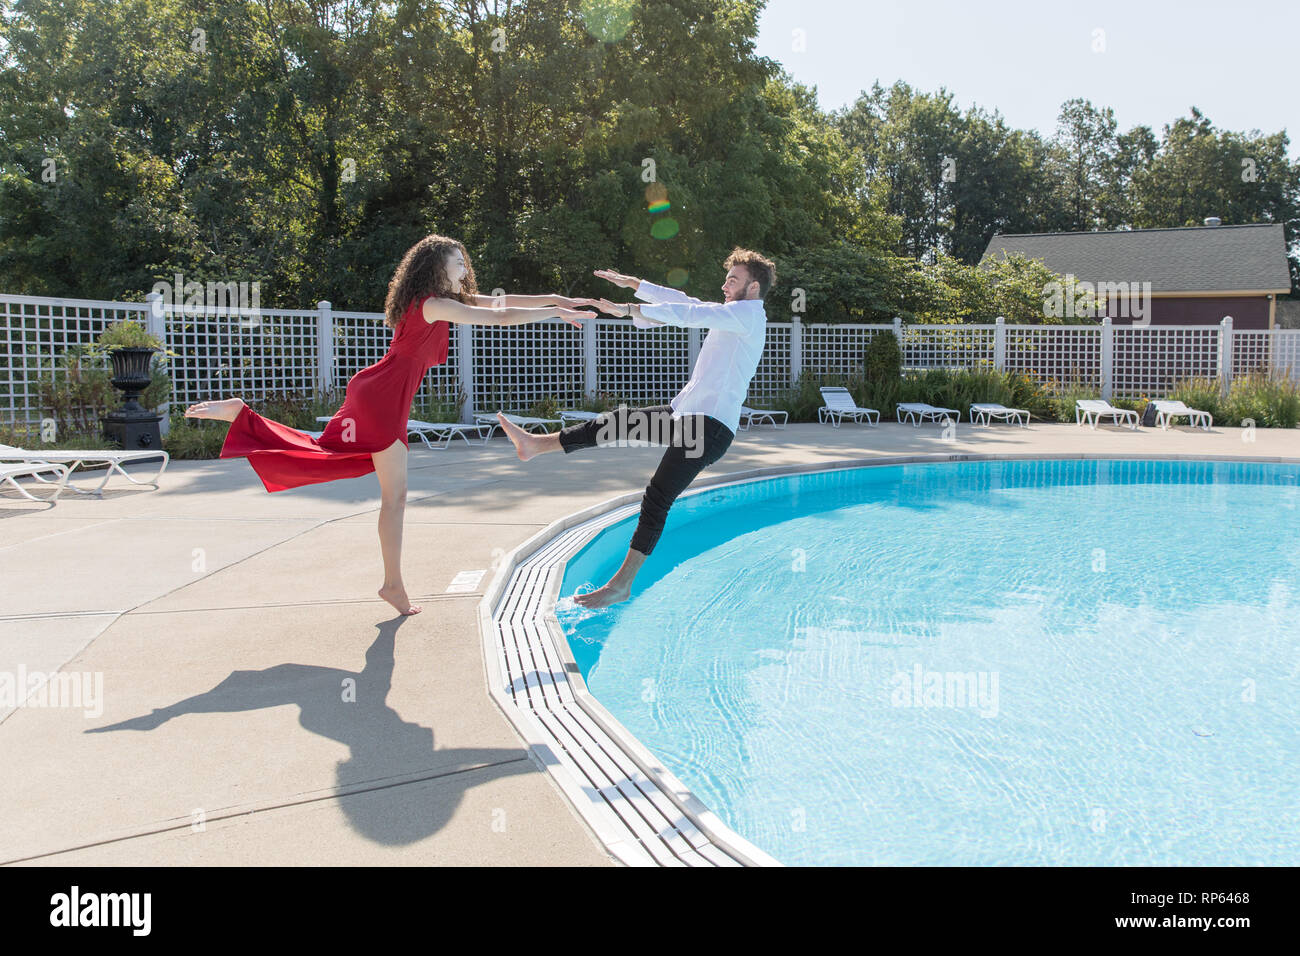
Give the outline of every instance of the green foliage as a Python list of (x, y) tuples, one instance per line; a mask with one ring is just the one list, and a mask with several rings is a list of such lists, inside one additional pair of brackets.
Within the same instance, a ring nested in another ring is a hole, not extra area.
[(230, 426), (227, 422), (216, 420), (205, 420), (185, 418), (182, 409), (174, 409), (170, 417), (168, 434), (163, 437), (163, 448), (175, 460), (205, 460), (218, 458)]
[(1205, 411), (1211, 414), (1215, 424), (1229, 426), (1228, 415), (1227, 404), (1225, 403), (1220, 382), (1212, 378), (1190, 378), (1175, 383), (1168, 396), (1171, 400), (1181, 401), (1191, 408)]
[[(99, 419), (122, 406), (122, 395), (111, 383), (112, 373), (105, 353), (89, 346), (71, 346), (61, 354), (54, 370), (40, 375), (37, 380), (36, 396), (42, 415), (55, 419), (57, 432), (94, 433), (101, 429)], [(139, 395), (140, 404), (147, 409), (156, 409), (169, 400), (172, 381), (156, 360), (150, 370), (150, 383)]]
[(464, 393), (454, 394), (438, 393), (425, 400), (415, 402), (410, 417), (417, 420), (433, 423), (454, 423), (460, 421), (461, 409), (467, 397)]
[(881, 330), (870, 339), (864, 353), (864, 376), (866, 381), (874, 383), (883, 382), (892, 382), (901, 376), (903, 359), (901, 347), (893, 330)]
[(1226, 404), (1225, 426), (1241, 426), (1247, 418), (1253, 420), (1257, 427), (1280, 428), (1294, 428), (1300, 420), (1300, 392), (1295, 384), (1288, 378), (1270, 375), (1264, 371), (1233, 378)]
[(119, 348), (149, 348), (159, 350), (163, 349), (163, 343), (158, 337), (148, 332), (144, 327), (134, 320), (125, 320), (111, 323), (97, 338), (98, 350), (107, 351)]
[(617, 396), (606, 392), (598, 392), (586, 395), (577, 405), (571, 407), (577, 410), (593, 412), (604, 412), (616, 408), (621, 404), (625, 404), (624, 400)]

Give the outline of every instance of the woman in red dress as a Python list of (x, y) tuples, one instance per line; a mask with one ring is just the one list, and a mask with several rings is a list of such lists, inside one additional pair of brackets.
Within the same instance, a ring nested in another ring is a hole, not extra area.
[(395, 329), (388, 351), (380, 361), (356, 373), (348, 383), (344, 402), (317, 439), (255, 413), (239, 398), (196, 403), (186, 410), (185, 416), (231, 421), (220, 457), (246, 457), (269, 492), (376, 472), (382, 492), (378, 528), (386, 576), (378, 595), (403, 614), (417, 614), (422, 608), (409, 602), (402, 578), (400, 564), (403, 515), (407, 489), (407, 421), (414, 396), (429, 367), (447, 361), (449, 323), (509, 326), (560, 318), (581, 329), (580, 319), (595, 315), (572, 307), (585, 302), (564, 297), (515, 295), (493, 298), (479, 295), (465, 246), (453, 239), (431, 234), (407, 251), (388, 287), (384, 323)]

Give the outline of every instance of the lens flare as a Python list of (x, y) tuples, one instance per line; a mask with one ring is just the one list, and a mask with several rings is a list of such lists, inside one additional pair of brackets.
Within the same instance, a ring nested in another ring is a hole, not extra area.
[(651, 227), (651, 236), (656, 239), (663, 240), (670, 239), (678, 233), (679, 229), (679, 225), (676, 220), (670, 217), (664, 217), (655, 221)]
[(651, 213), (655, 213), (664, 212), (671, 208), (671, 204), (666, 198), (652, 203), (648, 207), (648, 211)]
[(686, 269), (678, 267), (669, 270), (666, 277), (666, 281), (670, 287), (679, 288), (685, 285), (690, 275)]

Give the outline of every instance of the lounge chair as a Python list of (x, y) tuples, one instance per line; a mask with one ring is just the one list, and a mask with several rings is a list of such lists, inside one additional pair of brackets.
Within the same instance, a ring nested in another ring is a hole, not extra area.
[(924, 403), (896, 403), (896, 419), (901, 423), (910, 419), (915, 427), (919, 426), (922, 420), (928, 419), (937, 421), (948, 418), (956, 422), (960, 422), (960, 414), (959, 410), (934, 406)]
[[(70, 468), (62, 464), (33, 463), (23, 464), (0, 464), (0, 487), (6, 484), (11, 485), (22, 495), (30, 500), (52, 502), (57, 499), (67, 485)], [(32, 477), (42, 484), (51, 484), (55, 486), (53, 494), (47, 498), (39, 498), (30, 493), (17, 482), (18, 477)], [(59, 480), (42, 477), (43, 472), (53, 472)]]
[(1139, 417), (1135, 411), (1113, 407), (1107, 400), (1089, 400), (1077, 399), (1076, 404), (1076, 424), (1090, 424), (1095, 429), (1101, 416), (1111, 418), (1114, 424), (1119, 425), (1127, 422), (1130, 428), (1134, 430), (1138, 427)]
[(1022, 409), (1013, 409), (999, 403), (975, 403), (970, 406), (972, 424), (989, 426), (994, 419), (1016, 423), (1026, 428), (1029, 420), (1029, 411)]
[[(432, 423), (408, 418), (407, 429), (408, 440), (413, 434), (429, 448), (445, 448), (457, 434), (468, 443), (471, 432), (485, 444), (490, 435), (490, 431), (485, 424), (445, 423)], [(332, 416), (317, 416), (317, 422), (329, 422)], [(305, 432), (313, 438), (319, 438), (322, 432)]]
[(820, 423), (831, 422), (834, 427), (839, 427), (841, 421), (845, 418), (855, 422), (864, 422), (872, 427), (879, 423), (880, 412), (874, 409), (857, 407), (846, 387), (821, 387), (820, 391), (825, 404), (818, 409), (818, 419)]
[[(788, 420), (788, 413), (783, 410), (777, 410), (757, 409), (742, 405), (740, 409), (739, 428), (746, 431), (750, 426), (765, 423), (773, 425), (777, 429), (784, 429)], [(780, 416), (780, 422), (778, 423), (775, 416)]]
[(1168, 400), (1156, 400), (1151, 403), (1155, 406), (1157, 411), (1156, 420), (1156, 426), (1168, 429), (1173, 418), (1181, 416), (1188, 416), (1190, 425), (1194, 427), (1199, 423), (1203, 429), (1209, 430), (1214, 422), (1211, 413), (1201, 410), (1193, 409), (1185, 405), (1182, 401)]
[(562, 425), (567, 425), (573, 422), (580, 422), (593, 421), (597, 419), (601, 413), (591, 411), (564, 409), (559, 412)]
[[(506, 413), (505, 418), (526, 431), (541, 427), (542, 434), (547, 432), (547, 426), (553, 424), (562, 426), (563, 422), (559, 419), (553, 419), (527, 416)], [(482, 413), (474, 415), (476, 422), (491, 426), (488, 437), (492, 437), (499, 426), (495, 413)]]
[[(150, 485), (156, 490), (159, 486), (158, 482), (169, 461), (169, 454), (161, 449), (149, 451), (131, 451), (106, 449), (88, 450), (53, 450), (31, 451), (0, 443), (0, 463), (9, 462), (24, 464), (44, 463), (66, 465), (69, 476), (80, 464), (92, 467), (104, 466), (105, 470), (103, 477), (94, 489), (83, 489), (68, 481), (67, 487), (80, 494), (101, 495), (104, 487), (115, 471), (134, 484)], [(140, 481), (134, 478), (121, 467), (124, 463), (162, 458), (160, 468), (151, 481)]]
[(460, 436), (468, 445), (471, 432), (484, 445), (491, 436), (493, 429), (482, 423), (467, 424), (463, 423), (431, 423), (413, 419), (408, 421), (408, 437), (413, 434), (422, 440), (427, 447), (436, 448), (446, 448), (456, 436)]

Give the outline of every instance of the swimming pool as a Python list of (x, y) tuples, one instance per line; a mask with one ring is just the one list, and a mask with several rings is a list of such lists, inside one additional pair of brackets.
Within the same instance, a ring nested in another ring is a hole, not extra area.
[[(787, 864), (1294, 864), (1300, 860), (1300, 692), (1300, 643), (1295, 592), (1300, 575), (1300, 465), (1255, 462), (1068, 459), (905, 464), (794, 475), (726, 486), (680, 499), (629, 603), (593, 613), (562, 599), (555, 610), (590, 692), (707, 806), (740, 835)], [(606, 580), (623, 559), (634, 516), (602, 531), (568, 562), (560, 593)]]

